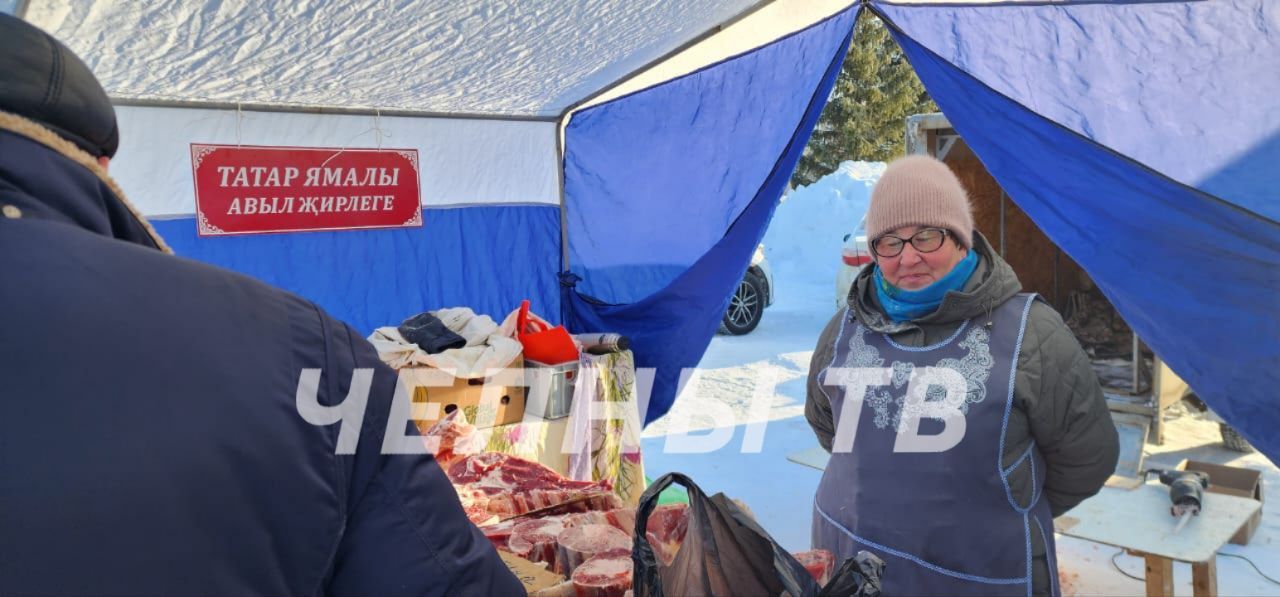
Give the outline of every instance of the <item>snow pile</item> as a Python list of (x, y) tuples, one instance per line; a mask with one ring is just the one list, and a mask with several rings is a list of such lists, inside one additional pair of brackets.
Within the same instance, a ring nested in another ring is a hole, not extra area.
[(812, 184), (795, 190), (779, 205), (764, 240), (766, 255), (775, 276), (776, 297), (782, 301), (793, 295), (792, 290), (819, 285), (828, 290), (833, 287), (840, 262), (840, 252), (845, 234), (853, 233), (867, 211), (871, 188), (886, 168), (883, 162), (850, 162), (843, 162), (837, 170)]

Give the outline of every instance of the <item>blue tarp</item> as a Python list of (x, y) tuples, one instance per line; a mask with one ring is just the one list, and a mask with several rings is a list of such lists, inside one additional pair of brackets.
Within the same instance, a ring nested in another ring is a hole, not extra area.
[(929, 92), (994, 177), (1036, 224), (1090, 274), (1135, 332), (1216, 411), (1273, 460), (1280, 456), (1280, 337), (1280, 186), (1276, 138), (1280, 131), (1280, 4), (1264, 0), (1220, 0), (1209, 3), (1136, 3), (1121, 5), (954, 7), (872, 5), (887, 23)]
[(560, 266), (559, 208), (552, 206), (490, 206), (424, 210), (424, 225), (420, 228), (296, 233), (199, 238), (193, 218), (153, 220), (153, 224), (178, 255), (234, 269), (311, 300), (335, 317), (365, 334), (380, 326), (393, 325), (420, 311), (464, 305), (499, 320), (526, 298), (533, 300), (533, 311), (553, 317), (559, 312), (560, 290), (555, 278)]
[(576, 289), (565, 288), (565, 322), (572, 330), (621, 332), (631, 338), (638, 366), (657, 369), (646, 418), (649, 422), (666, 413), (675, 398), (682, 368), (696, 366), (715, 332), (731, 291), (742, 278), (839, 72), (858, 9), (854, 6), (805, 30), (691, 74), (575, 114), (566, 131), (565, 185), (571, 270), (581, 281)]

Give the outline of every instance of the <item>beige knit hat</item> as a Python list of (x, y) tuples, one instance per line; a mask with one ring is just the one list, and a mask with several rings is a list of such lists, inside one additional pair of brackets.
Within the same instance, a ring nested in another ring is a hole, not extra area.
[(872, 190), (870, 204), (866, 218), (867, 239), (873, 240), (902, 226), (935, 226), (950, 230), (967, 249), (972, 247), (973, 220), (967, 195), (959, 180), (945, 163), (929, 156), (911, 155), (890, 163)]

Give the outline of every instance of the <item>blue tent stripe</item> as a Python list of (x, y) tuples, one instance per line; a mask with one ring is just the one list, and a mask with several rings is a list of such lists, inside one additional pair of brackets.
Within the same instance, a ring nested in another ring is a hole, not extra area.
[[(872, 4), (919, 45), (1000, 93), (1050, 120), (1155, 171), (1272, 221), (1280, 221), (1280, 210), (1273, 165), (1280, 162), (1280, 83), (1280, 5), (1269, 0), (1217, 0), (1210, 2), (1013, 5), (999, 7)], [(1028, 34), (1007, 35), (1010, 30)]]
[(430, 309), (464, 306), (499, 320), (526, 298), (532, 299), (534, 311), (556, 321), (560, 312), (560, 295), (556, 277), (559, 267), (560, 210), (554, 205), (425, 209), (423, 227), (391, 229), (212, 237), (197, 237), (194, 217), (151, 221), (178, 255), (232, 269), (302, 296), (365, 334), (380, 326), (397, 324), (408, 316)]
[(1002, 187), (1053, 241), (1085, 268), (1130, 325), (1212, 407), (1273, 460), (1280, 455), (1280, 437), (1271, 432), (1280, 421), (1280, 402), (1274, 388), (1280, 387), (1280, 316), (1274, 298), (1280, 294), (1280, 226), (1190, 188), (1062, 127), (1002, 95), (917, 42), (882, 14), (929, 92)]
[[(780, 100), (751, 103), (753, 109), (775, 112), (794, 105), (783, 102), (799, 100), (802, 108), (777, 139), (761, 139), (751, 147), (717, 145), (711, 149), (736, 155), (772, 145), (780, 147), (770, 158), (765, 179), (754, 187), (744, 205), (718, 240), (688, 267), (677, 267), (674, 279), (654, 292), (635, 293), (640, 299), (608, 305), (573, 288), (565, 288), (566, 323), (573, 330), (621, 332), (631, 337), (638, 367), (657, 369), (645, 420), (648, 423), (668, 412), (676, 396), (682, 369), (697, 365), (715, 332), (732, 290), (742, 277), (754, 248), (759, 242), (833, 86), (849, 43), (859, 6), (853, 6), (830, 21), (786, 41), (797, 45), (777, 47), (770, 53), (750, 53), (716, 67), (741, 72), (682, 80), (635, 95), (613, 106), (623, 108), (622, 115), (632, 118), (637, 128), (576, 128), (577, 135), (605, 132), (603, 138), (587, 140), (588, 147), (602, 147), (623, 140), (641, 146), (646, 140), (644, 122), (673, 113), (673, 104), (694, 104), (696, 117), (716, 119), (715, 110), (736, 110), (731, 119), (757, 136), (760, 118), (736, 102), (718, 101), (723, 97), (740, 97), (746, 93), (776, 93)], [(795, 90), (769, 84), (766, 74), (790, 73), (806, 65), (819, 67), (800, 99)], [(660, 156), (673, 165), (692, 160), (690, 145), (677, 142), (680, 135), (694, 136), (699, 131), (693, 126), (674, 132), (670, 150)], [(723, 187), (714, 187), (703, 194), (689, 193), (683, 201), (723, 202)], [(576, 172), (577, 180), (597, 182), (600, 173), (588, 169)], [(699, 175), (724, 181), (724, 171), (714, 170)], [(660, 177), (664, 172), (661, 163), (647, 175)], [(569, 146), (583, 143), (583, 139), (568, 138)], [(722, 86), (728, 80), (748, 88)], [(573, 268), (591, 277), (593, 270)], [(583, 192), (589, 194), (593, 187), (583, 183)], [(651, 217), (660, 222), (664, 215), (655, 212)], [(729, 180), (730, 187), (743, 181)]]

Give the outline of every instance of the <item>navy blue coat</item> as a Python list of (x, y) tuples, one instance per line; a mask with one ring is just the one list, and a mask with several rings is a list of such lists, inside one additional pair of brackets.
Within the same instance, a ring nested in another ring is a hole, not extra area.
[[(482, 533), (467, 520), (443, 472), (430, 457), (379, 454), (396, 377), (361, 336), (305, 300), (230, 271), (161, 253), (104, 182), (84, 166), (32, 139), (0, 129), (0, 455), (0, 594), (271, 595), (351, 594), (480, 595), (524, 594)], [(302, 368), (323, 368), (318, 401), (329, 406), (343, 402), (355, 368), (374, 368), (374, 380), (355, 456), (334, 455), (339, 426), (312, 426), (295, 409), (295, 395)]]

